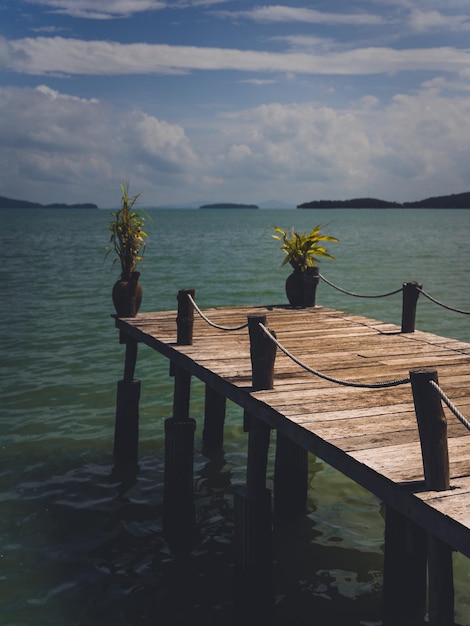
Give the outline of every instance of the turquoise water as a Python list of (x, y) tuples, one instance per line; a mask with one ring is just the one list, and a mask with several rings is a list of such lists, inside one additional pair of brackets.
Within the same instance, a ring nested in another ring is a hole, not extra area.
[[(0, 366), (1, 412), (0, 624), (5, 626), (195, 624), (230, 624), (232, 608), (230, 589), (232, 572), (233, 490), (244, 483), (246, 441), (239, 408), (229, 403), (223, 458), (207, 459), (200, 451), (200, 419), (196, 435), (195, 496), (199, 534), (191, 555), (174, 555), (162, 536), (163, 420), (171, 415), (173, 387), (166, 360), (142, 346), (135, 375), (142, 380), (140, 431), (140, 471), (134, 484), (119, 484), (111, 475), (116, 381), (122, 376), (123, 352), (113, 325), (110, 290), (118, 273), (104, 257), (110, 211), (1, 211), (0, 255), (3, 270), (0, 315), (2, 358)], [(285, 303), (284, 282), (289, 269), (279, 267), (283, 257), (271, 235), (275, 226), (309, 230), (318, 222), (342, 241), (329, 247), (337, 260), (322, 262), (321, 273), (336, 285), (359, 294), (386, 293), (416, 279), (435, 299), (461, 309), (470, 310), (467, 276), (469, 265), (470, 211), (407, 210), (261, 211), (149, 211), (147, 248), (141, 277), (144, 293), (142, 310), (174, 309), (179, 288), (194, 288), (199, 306)], [(280, 625), (370, 626), (381, 624), (383, 515), (378, 500), (312, 456), (308, 514), (288, 529), (276, 527), (274, 539), (275, 622)], [(401, 295), (380, 299), (352, 298), (321, 282), (316, 302), (400, 324)], [(416, 327), (470, 342), (470, 319), (434, 304), (420, 296)], [(470, 626), (470, 567), (468, 559), (455, 554), (456, 621)], [(202, 417), (204, 388), (193, 380), (191, 415)]]

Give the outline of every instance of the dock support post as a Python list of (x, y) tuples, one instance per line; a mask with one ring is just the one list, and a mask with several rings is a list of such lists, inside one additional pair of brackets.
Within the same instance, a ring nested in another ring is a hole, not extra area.
[(419, 294), (419, 290), (423, 285), (415, 281), (413, 282), (403, 283), (402, 317), (401, 333), (411, 333), (415, 331), (416, 310)]
[(454, 626), (454, 591), (453, 572), (452, 551), (448, 545), (432, 535), (428, 533), (428, 555), (429, 617), (429, 626)]
[[(454, 626), (453, 574), (452, 569), (452, 549), (396, 511), (391, 507), (387, 507), (386, 519), (384, 573), (384, 601), (386, 617), (385, 624), (394, 626), (422, 624), (424, 619), (424, 609), (426, 589), (426, 562), (427, 560), (429, 624), (433, 626)], [(429, 381), (438, 382), (437, 371), (432, 368), (418, 368), (410, 371), (410, 377), (414, 403), (420, 437), (426, 489), (439, 491), (450, 489), (450, 480), (447, 435), (447, 424), (439, 395)]]
[[(238, 490), (235, 494), (235, 530), (234, 534), (236, 590), (237, 594), (236, 608), (240, 619), (266, 619), (266, 613), (272, 600), (272, 514), (271, 493), (266, 487), (266, 476), (271, 427), (254, 415), (246, 415), (249, 426), (246, 487)], [(273, 376), (276, 347), (259, 326), (260, 322), (266, 326), (266, 316), (253, 315), (248, 317), (248, 327), (250, 338), (250, 351), (252, 367), (252, 390), (269, 389), (273, 387)]]
[[(163, 533), (180, 548), (186, 549), (190, 546), (195, 519), (195, 514), (193, 498), (193, 472), (195, 420), (189, 417), (191, 374), (182, 368), (171, 363), (170, 372), (174, 379), (173, 413), (171, 418), (165, 420), (165, 450)], [(193, 307), (187, 295), (194, 297), (194, 290), (181, 290), (178, 292), (177, 339), (177, 345), (191, 345), (193, 334)]]
[(303, 514), (306, 509), (308, 486), (308, 451), (277, 431), (274, 482), (274, 509), (277, 514), (293, 516)]
[[(439, 394), (431, 382), (438, 384), (438, 376), (435, 368), (420, 368), (410, 371), (410, 376), (416, 415), (418, 424), (422, 454), (426, 488), (435, 491), (441, 491), (450, 489), (450, 476), (447, 434), (447, 423)], [(452, 551), (450, 547), (429, 533), (428, 538), (428, 568), (429, 624), (433, 626), (454, 626), (454, 597)]]
[(205, 402), (204, 425), (202, 439), (203, 437), (203, 451), (209, 454), (213, 452), (220, 451), (223, 447), (224, 426), (226, 407), (226, 398), (206, 384), (205, 391)]
[(165, 449), (163, 530), (165, 535), (181, 547), (188, 547), (191, 540), (195, 517), (193, 497), (193, 468), (195, 420), (189, 417), (190, 386), (191, 376), (188, 372), (178, 367), (173, 367), (174, 391), (173, 416), (165, 421)]
[(249, 433), (246, 487), (238, 489), (235, 493), (234, 507), (235, 511), (235, 526), (234, 533), (236, 609), (241, 619), (266, 617), (265, 613), (270, 603), (272, 595), (272, 513), (271, 492), (266, 487), (266, 474), (268, 453), (270, 438), (270, 427), (256, 417), (252, 416)]
[(137, 350), (138, 342), (132, 336), (122, 334), (120, 341), (126, 345), (124, 373), (123, 379), (117, 382), (117, 392), (114, 439), (114, 472), (136, 473), (138, 468), (139, 405), (141, 385), (140, 380), (135, 380), (134, 376), (137, 357)]
[(426, 533), (421, 528), (391, 506), (387, 506), (385, 524), (384, 570), (383, 592), (384, 620), (384, 626), (423, 626), (426, 604)]

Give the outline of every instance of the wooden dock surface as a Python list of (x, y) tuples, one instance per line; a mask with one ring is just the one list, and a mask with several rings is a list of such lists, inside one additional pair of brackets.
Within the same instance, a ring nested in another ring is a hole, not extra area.
[[(177, 365), (349, 477), (456, 550), (470, 557), (470, 433), (449, 409), (444, 406), (448, 424), (451, 489), (446, 491), (432, 492), (425, 490), (420, 443), (410, 383), (384, 388), (368, 388), (348, 386), (329, 381), (308, 372), (278, 349), (276, 356), (273, 390), (252, 391), (249, 336), (246, 328), (230, 332), (213, 327), (195, 313), (192, 345), (176, 345), (176, 311), (138, 313), (136, 318), (116, 319), (116, 326), (163, 355)], [(229, 329), (243, 324), (249, 315), (266, 315), (268, 328), (274, 331), (280, 344), (303, 363), (327, 376), (349, 382), (368, 383), (406, 379), (411, 369), (430, 366), (437, 369), (440, 387), (459, 410), (467, 417), (470, 413), (470, 344), (424, 332), (401, 333), (399, 327), (369, 318), (323, 307), (296, 309), (283, 306), (254, 307), (240, 306), (204, 309), (203, 313), (213, 323)]]

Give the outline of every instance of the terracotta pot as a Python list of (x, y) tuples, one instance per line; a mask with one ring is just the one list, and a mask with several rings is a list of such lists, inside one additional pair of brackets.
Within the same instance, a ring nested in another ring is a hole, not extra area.
[(140, 272), (132, 272), (130, 277), (123, 276), (114, 284), (112, 292), (112, 297), (116, 312), (119, 317), (135, 317), (140, 307), (142, 299), (142, 288), (139, 281)]
[(319, 268), (315, 267), (309, 267), (304, 271), (296, 269), (287, 277), (285, 287), (288, 300), (292, 307), (311, 307), (315, 306), (316, 300), (316, 289), (319, 282)]

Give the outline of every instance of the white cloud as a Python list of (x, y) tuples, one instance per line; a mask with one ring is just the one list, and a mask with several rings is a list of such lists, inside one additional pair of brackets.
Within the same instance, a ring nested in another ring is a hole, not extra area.
[(313, 103), (283, 105), (273, 103), (223, 114), (210, 120), (210, 140), (201, 123), (194, 132), (139, 110), (118, 112), (103, 102), (60, 93), (45, 85), (34, 88), (0, 88), (0, 167), (2, 186), (5, 195), (49, 202), (64, 200), (71, 202), (89, 200), (108, 207), (114, 201), (118, 182), (129, 177), (133, 188), (144, 190), (146, 202), (162, 204), (199, 198), (219, 200), (223, 197), (260, 202), (266, 195), (295, 203), (317, 198), (340, 198), (372, 195), (393, 200), (406, 200), (467, 190), (470, 177), (470, 99), (461, 97), (445, 97), (439, 93), (441, 82), (427, 84), (415, 95), (397, 95), (385, 104), (373, 96), (365, 96), (357, 103), (339, 110)]
[(271, 104), (223, 116), (224, 132), (213, 158), (212, 173), (219, 178), (224, 178), (228, 187), (236, 181), (238, 186), (248, 191), (269, 185), (271, 191), (288, 200), (299, 202), (316, 198), (341, 198), (370, 195), (398, 201), (418, 199), (423, 197), (467, 190), (470, 177), (470, 100), (463, 98), (445, 98), (426, 90), (412, 96), (397, 96), (384, 106), (373, 96), (363, 98), (358, 107), (340, 111), (312, 104), (290, 105)]
[(5, 68), (18, 72), (35, 75), (59, 74), (82, 75), (119, 75), (128, 74), (139, 75), (204, 70), (208, 71), (225, 70), (257, 72), (289, 72), (305, 74), (362, 75), (418, 70), (432, 70), (456, 72), (466, 68), (470, 63), (470, 51), (448, 47), (401, 50), (383, 47), (360, 48), (346, 51), (330, 51), (314, 54), (298, 52), (278, 53), (271, 52), (189, 46), (177, 46), (141, 43), (126, 44), (104, 41), (89, 41), (56, 37), (36, 37), (9, 41), (5, 39), (0, 40), (0, 62)]
[(247, 19), (259, 22), (279, 22), (283, 23), (296, 22), (316, 24), (321, 24), (362, 25), (378, 25), (386, 23), (385, 19), (378, 15), (363, 13), (334, 13), (322, 12), (314, 9), (290, 7), (279, 5), (270, 5), (268, 6), (256, 7), (252, 9), (243, 11), (219, 11), (213, 13), (220, 17), (234, 19), (234, 20)]
[(436, 10), (422, 10), (416, 9), (411, 12), (409, 23), (412, 29), (417, 32), (423, 32), (440, 30), (441, 31), (470, 31), (470, 20), (469, 15), (448, 15)]
[(134, 111), (125, 117), (123, 127), (125, 142), (131, 158), (141, 164), (145, 163), (151, 167), (156, 167), (161, 171), (170, 172), (185, 171), (190, 165), (195, 166), (197, 159), (183, 128), (178, 125), (171, 124), (139, 111)]
[(52, 182), (64, 191), (64, 196), (82, 202), (84, 193), (91, 201), (103, 202), (108, 189), (127, 176), (131, 179), (150, 181), (151, 190), (174, 172), (184, 176), (189, 168), (197, 169), (194, 153), (182, 128), (137, 111), (118, 113), (104, 103), (63, 94), (43, 85), (34, 89), (9, 87), (0, 89), (0, 157), (1, 187), (10, 189), (9, 196), (27, 199), (42, 197), (51, 202), (61, 199), (49, 196)]
[(167, 2), (162, 2), (158, 0), (27, 0), (31, 4), (39, 5), (50, 9), (53, 13), (65, 14), (76, 18), (95, 19), (99, 20), (120, 17), (127, 17), (133, 14), (149, 11), (159, 10), (165, 8)]
[(184, 8), (194, 6), (206, 7), (226, 2), (228, 0), (170, 0), (166, 1), (158, 0), (26, 0), (31, 4), (42, 6), (47, 8), (54, 13), (67, 15), (72, 17), (86, 19), (103, 20), (127, 17), (140, 13), (161, 10), (167, 8)]

